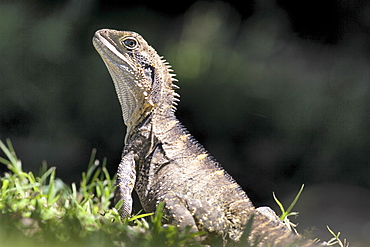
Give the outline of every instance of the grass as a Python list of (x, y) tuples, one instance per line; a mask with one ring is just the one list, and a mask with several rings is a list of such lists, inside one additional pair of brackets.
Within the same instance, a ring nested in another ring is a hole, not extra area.
[[(21, 162), (17, 157), (11, 142), (7, 139), (6, 143), (0, 142), (0, 148), (7, 158), (0, 157), (0, 163), (6, 166), (9, 171), (4, 173), (0, 178), (0, 242), (2, 247), (13, 246), (35, 246), (39, 247), (46, 246), (87, 246), (91, 247), (98, 246), (190, 246), (201, 246), (196, 237), (203, 233), (191, 233), (187, 230), (181, 232), (174, 226), (170, 225), (162, 226), (162, 204), (158, 207), (155, 214), (138, 214), (122, 221), (117, 209), (120, 205), (115, 206), (111, 205), (115, 187), (115, 177), (111, 177), (106, 168), (106, 159), (101, 163), (95, 159), (96, 150), (93, 150), (88, 166), (87, 171), (82, 173), (80, 184), (67, 185), (57, 177), (55, 167), (47, 168), (46, 164), (42, 165), (38, 175), (23, 171)], [(273, 196), (283, 212), (281, 218), (288, 224), (293, 225), (288, 221), (288, 217), (296, 214), (291, 211), (303, 189), (303, 185), (301, 190), (286, 211), (282, 204)], [(339, 237), (340, 233), (336, 234), (328, 228), (334, 237), (327, 243), (331, 245), (347, 246), (346, 242), (342, 243)], [(245, 236), (248, 236), (253, 219), (247, 223)], [(212, 246), (222, 246), (222, 240), (216, 239)], [(240, 243), (240, 246), (250, 246), (246, 237), (245, 241)]]
[(38, 175), (23, 171), (21, 162), (16, 155), (11, 143), (8, 139), (6, 144), (0, 141), (0, 148), (7, 158), (0, 157), (0, 163), (5, 164), (9, 171), (0, 178), (0, 238), (1, 246), (108, 246), (184, 246), (197, 245), (193, 234), (186, 232), (179, 233), (174, 226), (162, 227), (161, 220), (162, 216), (160, 206), (155, 215), (151, 214), (138, 214), (122, 222), (116, 207), (112, 207), (111, 203), (114, 193), (114, 184), (115, 178), (110, 176), (105, 166), (105, 159), (101, 164), (95, 157), (95, 149), (92, 153), (87, 171), (82, 174), (80, 185), (73, 184), (69, 186), (56, 177), (56, 169), (42, 166)]
[(278, 199), (275, 195), (275, 193), (273, 193), (273, 197), (275, 201), (278, 205), (282, 213), (280, 217), (279, 217), (281, 221), (283, 221), (288, 228), (296, 233), (297, 233), (296, 229), (295, 228), (297, 225), (291, 222), (289, 218), (287, 217), (299, 215), (298, 214), (298, 212), (292, 212), (293, 207), (294, 207), (298, 200), (304, 188), (304, 183), (295, 197), (292, 202), (286, 210), (283, 205)]

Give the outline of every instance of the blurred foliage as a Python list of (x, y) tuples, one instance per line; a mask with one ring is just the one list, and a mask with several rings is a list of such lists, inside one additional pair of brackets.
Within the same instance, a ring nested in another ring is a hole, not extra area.
[(190, 131), (223, 165), (226, 169), (248, 192), (253, 201), (258, 205), (271, 199), (271, 192), (288, 193), (304, 182), (307, 186), (314, 183), (344, 183), (370, 188), (370, 102), (369, 62), (370, 24), (369, 20), (370, 4), (363, 1), (349, 1), (342, 5), (343, 11), (352, 11), (339, 23), (338, 42), (322, 43), (319, 36), (311, 40), (303, 38), (302, 32), (295, 33), (297, 25), (291, 15), (273, 1), (256, 0), (251, 17), (243, 18), (238, 10), (223, 2), (197, 2), (181, 15), (165, 15), (141, 5), (132, 7), (102, 6), (104, 1), (86, 0), (57, 1), (19, 0), (17, 1), (0, 1), (0, 139), (11, 138), (22, 160), (33, 165), (36, 171), (41, 160), (47, 160), (49, 165), (58, 167), (60, 177), (68, 182), (76, 181), (92, 148), (98, 148), (103, 157), (108, 157), (107, 167), (113, 174), (119, 161), (125, 132), (117, 98), (107, 70), (92, 46), (91, 39), (96, 29), (107, 28), (138, 31), (173, 67), (179, 80), (181, 99), (177, 114), (179, 118)]
[[(369, 186), (370, 177), (347, 173), (349, 166), (367, 170), (370, 159), (367, 151), (369, 146), (369, 85), (368, 58), (353, 43), (365, 38), (357, 35), (336, 45), (326, 47), (310, 41), (297, 38), (291, 31), (285, 14), (278, 7), (266, 6), (244, 22), (235, 10), (225, 3), (197, 3), (175, 22), (145, 9), (122, 9), (109, 13), (96, 13), (96, 1), (87, 1), (82, 4), (77, 1), (71, 1), (48, 6), (36, 1), (1, 2), (0, 46), (1, 58), (0, 66), (1, 80), (1, 137), (15, 136), (43, 143), (41, 151), (56, 152), (55, 156), (75, 156), (64, 161), (73, 162), (93, 144), (105, 150), (119, 150), (124, 132), (117, 112), (119, 108), (107, 72), (90, 44), (92, 33), (104, 24), (119, 29), (133, 29), (143, 34), (172, 64), (178, 74), (183, 100), (179, 107), (179, 116), (205, 145), (215, 149), (216, 157), (244, 170), (243, 163), (247, 161), (258, 170), (264, 167), (270, 174), (280, 170), (279, 178), (306, 176), (308, 181), (344, 179), (352, 180), (356, 177), (356, 183)], [(67, 152), (57, 150), (66, 149), (71, 145), (78, 150)], [(139, 15), (146, 18), (132, 18)], [(144, 25), (149, 19), (154, 21)], [(123, 23), (122, 28), (116, 23)]]
[[(76, 1), (56, 1), (53, 5), (42, 1), (1, 1), (0, 16), (0, 89), (2, 93), (0, 100), (0, 138), (11, 137), (20, 150), (21, 157), (35, 164), (44, 158), (53, 165), (60, 167), (62, 176), (81, 169), (79, 165), (93, 147), (97, 147), (108, 158), (110, 165), (116, 166), (123, 143), (124, 130), (116, 97), (108, 73), (91, 45), (91, 38), (95, 30), (105, 27), (134, 30), (142, 34), (173, 66), (180, 81), (182, 100), (179, 106), (178, 116), (190, 130), (224, 165), (244, 187), (252, 188), (250, 193), (259, 201), (269, 197), (272, 188), (278, 187), (283, 189), (291, 183), (295, 184), (329, 181), (340, 181), (370, 187), (369, 78), (369, 61), (363, 44), (369, 37), (358, 31), (335, 45), (324, 45), (297, 37), (291, 30), (289, 19), (283, 10), (262, 0), (251, 17), (243, 20), (236, 10), (222, 2), (197, 2), (183, 16), (173, 17), (164, 16), (143, 7), (125, 8), (101, 12), (96, 1)], [(262, 181), (258, 175), (262, 170), (268, 179)]]

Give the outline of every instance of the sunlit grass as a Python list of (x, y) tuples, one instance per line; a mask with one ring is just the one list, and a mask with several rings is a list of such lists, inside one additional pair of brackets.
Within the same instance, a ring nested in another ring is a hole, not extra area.
[[(111, 177), (106, 168), (106, 159), (101, 163), (95, 158), (96, 150), (93, 150), (88, 166), (87, 171), (82, 173), (80, 183), (69, 186), (56, 176), (56, 167), (47, 168), (46, 164), (42, 165), (38, 175), (23, 171), (22, 164), (17, 157), (11, 142), (7, 139), (6, 144), (0, 141), (0, 148), (6, 157), (0, 157), (0, 163), (6, 166), (9, 171), (4, 173), (0, 178), (0, 240), (1, 246), (148, 246), (203, 246), (199, 241), (203, 233), (191, 233), (188, 228), (184, 231), (179, 231), (174, 225), (162, 225), (162, 215), (163, 204), (159, 205), (155, 214), (151, 213), (144, 214), (140, 213), (122, 221), (118, 211), (123, 202), (119, 202), (116, 206), (111, 205), (114, 194), (115, 184), (115, 177)], [(292, 203), (286, 210), (274, 195), (276, 201), (282, 211), (281, 219), (291, 226), (288, 216), (295, 215), (292, 209), (303, 190), (303, 185)], [(234, 246), (257, 246), (258, 241), (250, 242), (248, 238), (253, 221), (253, 217), (248, 221), (241, 242)], [(347, 247), (346, 241), (342, 242), (339, 238), (340, 233), (336, 234), (328, 228), (334, 237), (326, 243), (331, 246), (336, 245)], [(211, 242), (213, 246), (223, 246), (222, 239), (218, 237)]]
[(178, 233), (177, 229), (173, 226), (162, 227), (161, 218), (161, 207), (156, 214), (139, 214), (127, 219), (122, 222), (117, 208), (111, 205), (114, 192), (114, 184), (115, 178), (110, 176), (106, 168), (106, 160), (101, 163), (95, 159), (95, 149), (92, 153), (87, 171), (82, 174), (80, 183), (69, 186), (56, 177), (56, 171), (55, 167), (47, 168), (44, 164), (40, 170), (40, 174), (36, 175), (31, 172), (23, 172), (21, 161), (17, 157), (11, 143), (8, 139), (6, 144), (0, 141), (0, 148), (7, 158), (0, 158), (0, 163), (5, 164), (9, 171), (0, 178), (1, 187), (0, 192), (0, 238), (1, 246), (37, 246), (41, 245), (46, 246), (123, 246), (187, 246), (197, 244), (193, 234), (186, 232)]

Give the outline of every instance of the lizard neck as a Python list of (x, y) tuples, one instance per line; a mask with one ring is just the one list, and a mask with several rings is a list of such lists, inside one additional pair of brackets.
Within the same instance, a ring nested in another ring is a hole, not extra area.
[[(181, 124), (175, 115), (175, 108), (172, 103), (172, 101), (162, 100), (164, 101), (159, 101), (155, 108), (150, 111), (143, 114), (139, 121), (134, 122), (131, 124), (127, 124), (127, 128), (125, 140), (125, 144), (129, 139), (130, 141), (132, 135), (140, 132), (145, 137), (147, 142), (152, 142), (154, 136), (159, 139), (163, 139), (164, 138), (172, 132), (176, 126)], [(170, 94), (174, 93), (169, 91), (168, 95)]]

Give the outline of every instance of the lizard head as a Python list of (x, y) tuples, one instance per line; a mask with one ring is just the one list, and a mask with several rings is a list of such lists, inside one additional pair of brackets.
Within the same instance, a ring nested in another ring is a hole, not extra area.
[(163, 109), (174, 109), (175, 97), (173, 97), (178, 95), (174, 91), (175, 85), (171, 82), (176, 81), (170, 73), (172, 71), (164, 59), (158, 55), (156, 51), (138, 34), (134, 32), (124, 31), (119, 31), (107, 29), (97, 30), (93, 39), (94, 46), (102, 58), (113, 80), (118, 97), (121, 105), (124, 122), (128, 127), (132, 127), (137, 124), (149, 114), (155, 110), (162, 111), (166, 111)]

